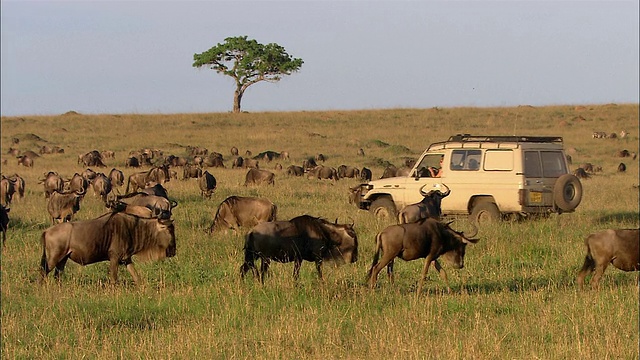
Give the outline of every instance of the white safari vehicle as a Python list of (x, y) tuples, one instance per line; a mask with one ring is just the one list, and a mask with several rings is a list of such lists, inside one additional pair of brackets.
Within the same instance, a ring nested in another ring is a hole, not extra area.
[[(397, 217), (398, 212), (406, 205), (417, 203), (424, 199), (419, 190), (450, 189), (450, 194), (441, 201), (442, 215), (469, 215), (471, 220), (477, 223), (502, 219), (509, 216), (526, 216), (534, 214), (573, 212), (580, 203), (582, 196), (582, 186), (578, 178), (570, 173), (561, 137), (533, 136), (477, 136), (466, 134), (459, 134), (451, 137), (446, 141), (433, 143), (425, 150), (407, 176), (380, 179), (361, 184), (356, 202), (361, 209), (369, 210), (379, 217)], [(439, 177), (431, 177), (440, 166), (442, 158), (442, 168)]]

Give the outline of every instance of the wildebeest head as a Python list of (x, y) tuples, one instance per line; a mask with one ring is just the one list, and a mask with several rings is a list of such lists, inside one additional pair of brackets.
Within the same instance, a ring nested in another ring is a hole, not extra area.
[(452, 221), (443, 224), (439, 223), (443, 228), (443, 234), (447, 234), (451, 238), (457, 241), (451, 241), (453, 248), (444, 254), (443, 255), (448, 262), (455, 268), (460, 269), (464, 267), (464, 258), (466, 245), (470, 243), (477, 243), (479, 239), (472, 238), (478, 234), (478, 230), (474, 225), (474, 230), (471, 235), (467, 235), (462, 232), (457, 231), (451, 228), (450, 225)]

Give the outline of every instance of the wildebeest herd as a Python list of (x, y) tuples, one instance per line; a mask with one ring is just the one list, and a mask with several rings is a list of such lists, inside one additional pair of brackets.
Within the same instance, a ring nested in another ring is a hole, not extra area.
[[(202, 199), (210, 199), (218, 186), (216, 178), (205, 167), (225, 167), (223, 155), (200, 147), (188, 147), (188, 157), (164, 156), (162, 150), (144, 149), (131, 152), (124, 163), (125, 167), (148, 166), (148, 170), (134, 173), (127, 177), (124, 195), (118, 190), (125, 185), (124, 172), (113, 167), (108, 174), (94, 171), (90, 168), (106, 168), (105, 159), (115, 158), (114, 152), (94, 150), (78, 156), (78, 164), (87, 168), (67, 179), (50, 170), (40, 179), (47, 202), (46, 208), (53, 224), (41, 234), (42, 254), (40, 269), (42, 281), (53, 269), (58, 280), (69, 258), (82, 266), (108, 260), (110, 280), (116, 283), (118, 265), (125, 265), (135, 283), (139, 283), (139, 277), (133, 265), (133, 255), (140, 259), (157, 260), (175, 256), (177, 249), (172, 210), (179, 204), (170, 199), (164, 184), (177, 177), (177, 171), (170, 169), (181, 166), (184, 180), (196, 178)], [(240, 272), (242, 277), (251, 272), (264, 283), (271, 262), (294, 263), (293, 278), (297, 279), (303, 261), (314, 262), (321, 280), (323, 261), (332, 260), (338, 263), (354, 263), (358, 258), (358, 240), (355, 223), (343, 224), (304, 214), (288, 220), (277, 219), (278, 207), (267, 198), (233, 196), (223, 199), (217, 209), (208, 232), (247, 229)], [(417, 293), (421, 292), (423, 281), (431, 265), (441, 274), (449, 290), (448, 277), (437, 260), (442, 257), (455, 268), (462, 268), (467, 244), (476, 243), (477, 228), (469, 235), (451, 228), (451, 222), (442, 222), (440, 203), (451, 191), (446, 186), (442, 189), (425, 192), (421, 189), (422, 201), (405, 207), (399, 212), (398, 224), (388, 226), (375, 236), (375, 252), (367, 275), (369, 287), (375, 288), (379, 272), (386, 266), (389, 279), (393, 282), (393, 269), (395, 257), (408, 261), (425, 258), (424, 266), (418, 281)], [(576, 280), (582, 288), (586, 275), (595, 270), (592, 286), (597, 288), (601, 275), (610, 263), (624, 271), (639, 271), (639, 229), (611, 229), (587, 236), (587, 256)], [(300, 176), (337, 181), (342, 178), (356, 178), (367, 181), (372, 179), (371, 170), (344, 165), (335, 168), (317, 163), (326, 161), (326, 155), (318, 154), (304, 159), (301, 166), (291, 165), (283, 172), (288, 176)], [(232, 147), (233, 168), (247, 169), (244, 186), (275, 185), (276, 174), (260, 167), (260, 162), (267, 163), (279, 159), (289, 159), (289, 152), (264, 151), (253, 157), (249, 151), (244, 157), (238, 156), (238, 148)], [(18, 174), (7, 177), (3, 175), (0, 184), (2, 206), (0, 213), (4, 246), (9, 220), (9, 207), (14, 196), (24, 197), (25, 181)], [(94, 219), (79, 221), (73, 220), (89, 187), (110, 211)], [(400, 168), (388, 166), (382, 177), (402, 175), (410, 163)], [(597, 170), (590, 165), (579, 168), (590, 174)], [(256, 265), (257, 260), (261, 261), (260, 269)], [(283, 169), (279, 163), (273, 168)]]

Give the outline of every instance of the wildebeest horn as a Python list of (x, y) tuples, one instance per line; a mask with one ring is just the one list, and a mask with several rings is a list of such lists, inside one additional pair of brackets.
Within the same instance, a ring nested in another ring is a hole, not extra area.
[(464, 232), (462, 233), (464, 237), (468, 238), (472, 238), (476, 236), (478, 234), (479, 230), (477, 226), (472, 222), (471, 221), (471, 225), (473, 229), (473, 233), (469, 235), (464, 233)]
[(451, 189), (443, 183), (441, 186), (447, 190), (443, 193), (442, 193), (441, 189), (440, 192), (441, 192), (443, 197), (445, 197), (449, 195), (451, 191)]
[(172, 209), (178, 206), (178, 204), (175, 200), (171, 200), (171, 209)]

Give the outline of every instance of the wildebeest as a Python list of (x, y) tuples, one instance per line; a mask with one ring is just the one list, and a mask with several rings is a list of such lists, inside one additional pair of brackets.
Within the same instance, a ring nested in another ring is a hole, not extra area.
[(363, 149), (361, 148), (360, 148), (357, 153), (358, 156), (365, 156), (365, 153)]
[(299, 277), (299, 271), (303, 260), (315, 262), (319, 278), (322, 279), (322, 260), (336, 259), (342, 262), (351, 263), (357, 261), (357, 236), (352, 224), (348, 225), (329, 222), (323, 219), (307, 215), (302, 215), (287, 221), (264, 222), (257, 225), (247, 234), (244, 249), (245, 259), (241, 269), (242, 278), (250, 269), (258, 277), (258, 271), (255, 265), (256, 259), (261, 259), (261, 265), (259, 276), (263, 284), (272, 260), (283, 263), (294, 262), (293, 277), (296, 281)]
[(350, 166), (344, 165), (340, 165), (337, 169), (337, 174), (338, 178), (356, 178), (360, 176), (360, 171), (358, 168)]
[(238, 154), (239, 152), (237, 147), (233, 146), (232, 146), (230, 150), (231, 155), (234, 156), (238, 156)]
[(240, 226), (245, 227), (252, 227), (259, 223), (277, 220), (277, 206), (267, 199), (263, 198), (250, 197), (230, 196), (220, 203), (217, 209), (212, 226), (210, 228), (210, 232), (223, 229), (231, 229), (238, 231)]
[(214, 176), (207, 171), (206, 170), (198, 180), (199, 188), (200, 188), (202, 197), (209, 199), (213, 194), (216, 188), (216, 180)]
[(172, 214), (172, 211), (178, 204), (175, 200), (170, 200), (166, 197), (141, 192), (135, 193), (117, 196), (115, 200), (111, 200), (106, 204), (109, 208), (120, 211), (127, 206), (140, 206), (145, 207), (151, 210), (155, 213), (160, 214), (162, 218), (170, 218)]
[(305, 171), (308, 171), (318, 166), (314, 158), (308, 158), (303, 161), (302, 166)]
[(17, 160), (18, 158), (17, 164), (20, 165), (27, 167), (33, 167), (34, 161), (31, 157), (25, 155), (22, 155), (17, 157)]
[(431, 190), (428, 192), (424, 192), (424, 186), (420, 188), (419, 192), (423, 196), (423, 200), (418, 203), (407, 205), (401, 209), (398, 215), (398, 220), (399, 224), (412, 223), (428, 217), (431, 218), (440, 219), (441, 215), (441, 205), (442, 199), (448, 196), (451, 191), (444, 183), (441, 188), (446, 189), (443, 193), (440, 189)]
[(420, 279), (418, 284), (417, 293), (420, 293), (430, 265), (434, 261), (443, 255), (457, 269), (463, 268), (466, 245), (470, 243), (476, 243), (479, 239), (471, 239), (478, 233), (468, 236), (449, 227), (449, 223), (444, 224), (435, 219), (427, 218), (415, 223), (393, 225), (389, 226), (376, 235), (376, 248), (371, 267), (368, 273), (370, 288), (375, 286), (379, 272), (386, 266), (390, 281), (393, 282), (393, 269), (394, 259), (398, 257), (406, 261), (422, 258), (426, 258)]
[(397, 168), (395, 175), (397, 177), (403, 176), (407, 176), (410, 174), (411, 170), (411, 168), (406, 166), (401, 166), (403, 167)]
[(198, 155), (204, 155), (206, 156), (209, 152), (209, 150), (203, 147), (195, 146), (187, 146), (187, 151), (191, 156)]
[(85, 191), (88, 187), (88, 181), (78, 173), (75, 173), (71, 179), (69, 181), (67, 185), (68, 190), (72, 192)]
[(275, 184), (275, 174), (267, 170), (255, 169), (251, 168), (253, 169), (249, 169), (245, 177), (245, 181), (244, 186), (254, 185), (258, 185), (262, 184), (273, 185)]
[(5, 206), (9, 206), (12, 200), (13, 196), (15, 192), (15, 182), (5, 177), (3, 174), (0, 181), (0, 205)]
[(53, 191), (50, 196), (47, 205), (47, 209), (51, 217), (52, 224), (56, 224), (56, 220), (61, 223), (71, 221), (74, 214), (80, 210), (80, 203), (87, 191), (83, 189), (75, 192), (63, 192)]
[(589, 163), (585, 163), (583, 164), (579, 167), (585, 170), (585, 171), (589, 173), (593, 173), (594, 172), (594, 168), (593, 164)]
[(64, 183), (62, 179), (57, 172), (50, 171), (46, 173), (44, 179), (40, 180), (44, 187), (45, 198), (48, 199), (53, 192), (55, 191), (59, 192), (63, 192), (64, 187)]
[(591, 176), (582, 168), (577, 168), (573, 173), (574, 176), (581, 179), (589, 179)]
[(327, 158), (324, 154), (320, 153), (319, 153), (315, 155), (315, 159), (316, 161), (320, 161), (324, 163), (325, 162)]
[(161, 184), (170, 181), (169, 171), (167, 165), (163, 165), (154, 167), (147, 171), (135, 173), (129, 176), (127, 182), (125, 193), (129, 193), (130, 187), (131, 185), (131, 192), (135, 192), (139, 189), (145, 188), (148, 182), (155, 182)]
[(232, 168), (240, 168), (244, 167), (244, 158), (239, 156), (238, 156), (234, 158), (232, 162)]
[(20, 199), (24, 198), (25, 186), (26, 188), (25, 180), (20, 175), (16, 174), (13, 174), (8, 177), (9, 180), (13, 182), (15, 193), (13, 193), (18, 195), (18, 199)]
[(603, 138), (607, 138), (608, 136), (606, 132), (598, 131), (597, 132), (593, 132), (592, 137), (592, 138), (597, 139)]
[(304, 169), (300, 166), (294, 165), (290, 165), (287, 169), (286, 173), (290, 176), (303, 176), (304, 174)]
[(391, 164), (392, 165), (388, 165), (383, 172), (383, 174), (380, 179), (385, 178), (395, 177), (398, 169), (397, 168), (396, 166)]
[(289, 152), (287, 151), (281, 151), (280, 154), (280, 158), (283, 160), (289, 160), (290, 158)]
[(93, 150), (89, 152), (84, 154), (79, 155), (78, 160), (78, 164), (83, 164), (83, 165), (88, 167), (92, 166), (99, 167), (106, 167), (106, 166), (103, 162), (102, 154), (98, 151), (97, 150)]
[(136, 167), (134, 168), (140, 167), (140, 162), (138, 158), (134, 156), (129, 156), (125, 161), (125, 167)]
[(48, 273), (55, 268), (54, 277), (59, 280), (68, 258), (81, 265), (86, 265), (103, 261), (109, 261), (109, 270), (111, 283), (117, 283), (118, 265), (125, 265), (132, 277), (135, 284), (139, 284), (139, 278), (132, 261), (133, 254), (142, 260), (157, 260), (175, 256), (176, 252), (176, 243), (173, 220), (169, 219), (149, 218), (143, 218), (125, 213), (106, 213), (93, 220), (71, 222), (54, 225), (43, 232), (41, 239), (43, 250), (40, 266), (41, 281), (45, 279)]
[(253, 168), (258, 169), (259, 167), (259, 161), (257, 160), (246, 157), (244, 157), (242, 162), (244, 167), (247, 168)]
[(618, 166), (617, 171), (620, 172), (625, 172), (626, 170), (626, 165), (624, 163), (620, 163)]
[(213, 152), (215, 153), (208, 154), (210, 155), (203, 159), (203, 165), (205, 165), (209, 167), (216, 167), (225, 168), (225, 166), (223, 162), (223, 158), (222, 154)]
[(108, 177), (110, 180), (112, 187), (115, 188), (120, 187), (124, 185), (124, 175), (122, 171), (115, 168), (112, 168), (109, 173)]
[(2, 244), (4, 248), (6, 241), (6, 234), (8, 227), (9, 220), (8, 213), (10, 212), (10, 208), (3, 206), (5, 205), (0, 205), (0, 230), (2, 233)]
[(307, 176), (310, 179), (314, 178), (319, 179), (331, 179), (335, 181), (339, 180), (336, 169), (335, 168), (322, 165), (319, 165), (314, 168), (308, 171)]
[(183, 180), (186, 180), (192, 178), (200, 178), (202, 175), (202, 169), (196, 166), (188, 164), (186, 164), (183, 168)]
[(93, 189), (94, 195), (100, 197), (102, 201), (106, 203), (108, 194), (112, 191), (112, 185), (110, 180), (107, 176), (102, 173), (98, 173), (96, 177), (91, 181)]
[(114, 158), (115, 156), (115, 152), (110, 150), (103, 150), (101, 153), (102, 158)]
[(361, 171), (360, 178), (361, 180), (366, 181), (371, 181), (372, 179), (372, 174), (371, 170), (365, 167), (363, 167)]
[(282, 154), (274, 151), (272, 151), (268, 150), (260, 153), (257, 155), (253, 157), (253, 159), (258, 160), (264, 160), (265, 162), (269, 162), (275, 159), (279, 159), (281, 155)]
[(587, 250), (583, 266), (576, 277), (581, 290), (584, 286), (585, 277), (595, 270), (595, 273), (591, 282), (591, 287), (597, 290), (601, 278), (608, 265), (611, 264), (617, 268), (624, 271), (636, 271), (640, 270), (640, 229), (607, 229), (587, 236), (584, 242)]
[(81, 174), (83, 178), (89, 182), (90, 182), (97, 176), (97, 172), (96, 172), (90, 168), (86, 168)]
[(148, 182), (150, 183), (145, 184), (145, 188), (140, 191), (142, 193), (163, 197), (168, 199), (168, 194), (166, 189), (161, 184), (153, 182)]

